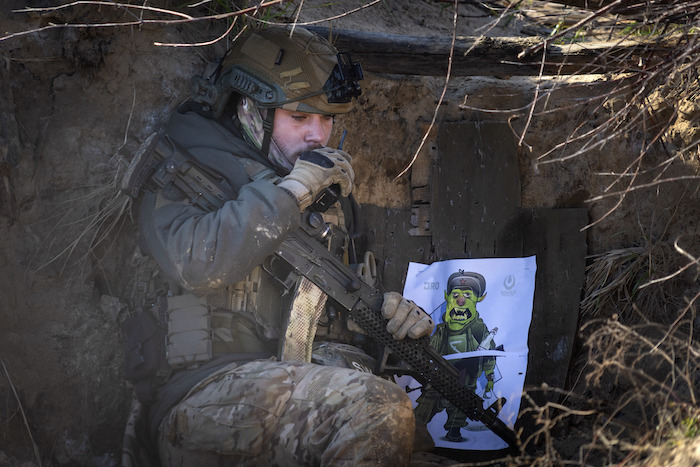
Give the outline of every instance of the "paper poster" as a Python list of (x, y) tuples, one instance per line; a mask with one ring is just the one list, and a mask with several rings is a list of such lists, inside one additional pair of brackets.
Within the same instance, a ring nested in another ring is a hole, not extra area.
[[(433, 317), (437, 327), (431, 338), (431, 346), (459, 369), (461, 381), (484, 400), (484, 408), (489, 407), (500, 398), (505, 398), (505, 403), (497, 416), (512, 429), (519, 411), (527, 365), (529, 328), (531, 320), (535, 285), (536, 261), (533, 256), (524, 258), (461, 259), (438, 262), (428, 265), (410, 262), (403, 295), (415, 302)], [(420, 384), (409, 376), (400, 376), (397, 381), (408, 393), (413, 403), (417, 422), (426, 423), (436, 446), (454, 449), (473, 450), (495, 450), (507, 447), (506, 443), (480, 422), (469, 419), (460, 411), (433, 390), (424, 391)]]

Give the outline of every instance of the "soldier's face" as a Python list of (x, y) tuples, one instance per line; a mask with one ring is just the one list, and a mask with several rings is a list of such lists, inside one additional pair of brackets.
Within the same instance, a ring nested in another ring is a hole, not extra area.
[(302, 152), (326, 146), (330, 137), (333, 124), (333, 116), (276, 109), (274, 118), (272, 138), (280, 149), (287, 160), (293, 165)]

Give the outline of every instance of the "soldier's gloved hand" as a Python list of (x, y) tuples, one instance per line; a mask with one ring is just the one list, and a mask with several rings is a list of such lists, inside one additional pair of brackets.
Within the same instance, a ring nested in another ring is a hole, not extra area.
[(389, 319), (386, 329), (395, 339), (400, 340), (407, 336), (414, 339), (432, 334), (434, 327), (434, 323), (428, 314), (413, 302), (404, 298), (401, 294), (394, 292), (389, 292), (384, 294), (384, 301), (382, 305), (382, 314), (385, 319)]
[(297, 200), (302, 212), (313, 203), (322, 190), (336, 183), (340, 188), (342, 196), (348, 196), (352, 190), (354, 179), (354, 172), (351, 166), (351, 156), (341, 150), (330, 148), (322, 148), (303, 152), (295, 163), (292, 170), (278, 185), (292, 194)]

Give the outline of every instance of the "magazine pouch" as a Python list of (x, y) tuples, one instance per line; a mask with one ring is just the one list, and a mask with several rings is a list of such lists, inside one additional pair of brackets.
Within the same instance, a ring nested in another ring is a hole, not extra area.
[(142, 312), (126, 318), (122, 324), (122, 333), (125, 351), (124, 360), (124, 378), (133, 384), (138, 400), (145, 404), (152, 402), (154, 391), (162, 374), (169, 374), (169, 369), (164, 359), (164, 347), (165, 335), (156, 317), (149, 312)]
[(202, 299), (193, 294), (185, 294), (176, 296), (168, 297), (166, 355), (168, 363), (174, 369), (190, 367), (212, 359), (212, 345), (213, 335), (211, 325), (211, 316), (210, 309)]

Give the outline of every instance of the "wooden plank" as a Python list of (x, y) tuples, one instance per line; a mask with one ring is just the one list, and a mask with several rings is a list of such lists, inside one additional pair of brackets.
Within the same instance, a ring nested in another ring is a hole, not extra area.
[[(589, 222), (586, 209), (528, 209), (521, 213), (519, 224), (523, 239), (523, 256), (536, 255), (537, 270), (533, 311), (528, 343), (529, 349), (527, 374), (525, 380), (525, 389), (534, 402), (540, 406), (560, 399), (561, 393), (555, 391), (537, 390), (543, 386), (551, 388), (565, 389), (572, 352), (577, 330), (581, 295), (585, 277), (585, 264), (587, 251), (586, 234), (580, 230)], [(518, 424), (526, 433), (532, 433), (539, 427), (533, 411), (519, 418)], [(523, 400), (521, 410), (530, 407), (528, 400)]]
[[(460, 258), (536, 256), (537, 270), (532, 320), (528, 340), (529, 354), (525, 388), (537, 404), (558, 400), (560, 393), (531, 391), (544, 383), (553, 388), (565, 388), (577, 328), (581, 293), (585, 278), (586, 236), (581, 230), (588, 222), (586, 209), (520, 209), (519, 173), (514, 141), (505, 123), (499, 122), (460, 122), (441, 124), (438, 136), (438, 158), (432, 178), (432, 200), (430, 220), (430, 236), (410, 236), (409, 232), (423, 215), (409, 210), (393, 210), (371, 206), (363, 206), (367, 226), (371, 226), (372, 248), (379, 261), (379, 273), (386, 290), (402, 291), (409, 262), (431, 263), (435, 261)], [(517, 423), (528, 435), (536, 428), (536, 420), (526, 414)], [(528, 401), (523, 401), (522, 408), (528, 408)]]
[(429, 184), (424, 186), (416, 187), (411, 190), (411, 200), (413, 205), (425, 204), (430, 202), (431, 198), (431, 190)]
[(521, 219), (523, 234), (523, 255), (537, 255), (537, 273), (534, 308), (530, 334), (530, 359), (526, 384), (537, 385), (544, 382), (553, 387), (563, 388), (577, 326), (581, 295), (585, 274), (585, 260), (587, 253), (586, 234), (580, 230), (588, 223), (587, 209), (531, 209), (522, 212)]
[[(424, 143), (420, 148), (415, 160), (411, 166), (411, 187), (424, 187), (429, 186), (432, 168), (435, 157), (437, 135), (439, 126), (433, 126)], [(421, 135), (425, 135), (428, 130), (429, 126), (427, 122), (422, 122), (420, 126)]]
[(464, 258), (475, 258), (521, 256), (521, 243), (511, 236), (509, 226), (517, 215), (520, 204), (520, 183), (517, 153), (512, 133), (505, 122), (485, 121), (473, 122), (441, 123), (438, 138), (438, 159), (432, 178), (432, 213), (430, 225), (437, 260)]
[[(341, 29), (334, 29), (318, 26), (305, 27), (330, 40), (340, 50), (350, 52), (354, 61), (359, 61), (365, 70), (380, 73), (439, 76), (446, 74), (451, 51), (453, 47), (452, 37), (442, 36), (438, 37), (400, 35)], [(451, 76), (536, 76), (540, 73), (542, 57), (541, 48), (536, 47), (544, 42), (538, 37), (519, 38), (515, 37), (478, 37), (458, 36), (454, 43)], [(661, 56), (672, 50), (672, 46), (661, 44), (648, 44), (630, 40), (624, 41), (563, 44), (548, 44), (543, 75), (563, 75), (577, 73), (602, 73), (613, 71), (636, 69), (641, 61), (651, 65), (654, 56)], [(526, 50), (534, 51), (521, 58), (521, 53)]]
[(429, 204), (414, 205), (411, 210), (411, 214), (410, 223), (411, 227), (407, 233), (411, 236), (431, 236), (430, 225), (430, 221), (431, 209)]
[(21, 152), (19, 129), (15, 115), (15, 104), (12, 89), (9, 61), (0, 67), (0, 186), (0, 214), (8, 218), (11, 224), (17, 217), (17, 204), (13, 188), (13, 171), (19, 163)]
[(410, 223), (411, 227), (408, 231), (409, 236), (430, 236), (430, 215), (431, 209), (430, 202), (432, 197), (431, 188), (431, 179), (433, 167), (436, 159), (436, 143), (438, 126), (430, 126), (428, 122), (421, 122), (421, 133), (425, 135), (416, 157), (411, 166), (410, 172), (411, 192), (411, 202), (412, 202)]
[[(539, 404), (559, 399), (559, 393), (531, 391), (544, 383), (553, 388), (565, 388), (577, 328), (581, 294), (585, 276), (586, 236), (581, 230), (588, 222), (586, 209), (520, 209), (519, 171), (514, 138), (505, 122), (469, 122), (441, 123), (437, 141), (437, 160), (433, 167), (431, 186), (431, 205), (422, 205), (423, 211), (393, 210), (363, 205), (367, 225), (372, 227), (373, 249), (379, 261), (379, 272), (386, 290), (402, 291), (409, 262), (429, 263), (446, 259), (536, 256), (537, 268), (532, 320), (528, 338), (529, 354), (525, 388), (530, 396)], [(425, 213), (425, 209), (430, 209), (429, 236), (410, 236), (411, 229), (417, 229)], [(536, 420), (529, 416), (522, 416), (517, 424), (531, 434), (536, 426)], [(528, 401), (523, 401), (523, 408), (528, 408)]]
[(378, 274), (386, 291), (395, 291), (402, 293), (409, 262), (429, 263), (433, 261), (431, 254), (430, 236), (409, 236), (411, 211), (407, 209), (391, 209), (370, 205), (362, 205), (362, 213), (370, 238), (369, 247), (373, 252), (378, 262)]

